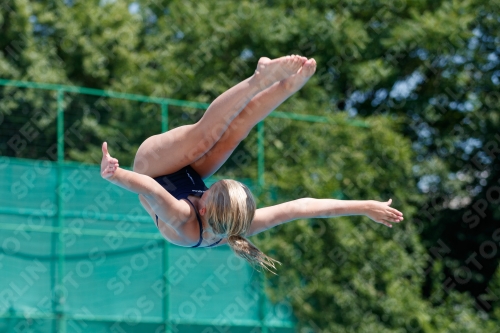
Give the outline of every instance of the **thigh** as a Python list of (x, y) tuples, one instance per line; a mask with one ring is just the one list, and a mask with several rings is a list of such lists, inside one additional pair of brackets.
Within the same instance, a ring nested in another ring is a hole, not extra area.
[(273, 85), (255, 96), (247, 105), (232, 121), (222, 136), (209, 151), (198, 160), (191, 165), (203, 178), (207, 178), (217, 171), (231, 155), (240, 142), (246, 138), (251, 130), (258, 122), (262, 120), (293, 93), (295, 91), (288, 89), (285, 85), (280, 82)]
[(198, 160), (190, 165), (199, 174), (203, 180), (213, 175), (226, 161), (231, 155), (237, 145), (229, 145), (225, 143), (221, 143), (220, 140), (211, 151), (204, 155)]
[(224, 134), (216, 144), (190, 166), (204, 179), (210, 177), (222, 166), (231, 155), (236, 148), (248, 135), (254, 124), (246, 119), (244, 114), (240, 114), (231, 124)]
[(176, 128), (164, 133), (150, 137), (143, 142), (137, 151), (134, 162), (134, 171), (152, 177), (157, 177), (175, 172), (184, 167), (191, 164), (205, 154), (214, 144), (209, 140), (205, 140), (197, 123), (192, 125), (187, 125)]

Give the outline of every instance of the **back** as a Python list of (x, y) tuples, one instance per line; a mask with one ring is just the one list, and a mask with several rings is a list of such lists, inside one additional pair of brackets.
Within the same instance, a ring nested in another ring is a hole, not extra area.
[(167, 191), (178, 200), (185, 199), (190, 195), (198, 196), (199, 197), (208, 189), (199, 174), (190, 166), (187, 166), (174, 173), (167, 175), (152, 178), (156, 181)]

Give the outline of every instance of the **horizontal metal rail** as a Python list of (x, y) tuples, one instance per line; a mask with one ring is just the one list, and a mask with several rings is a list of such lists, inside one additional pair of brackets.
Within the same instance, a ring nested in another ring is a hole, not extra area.
[[(45, 233), (51, 233), (72, 234), (90, 236), (109, 236), (113, 232), (119, 232), (118, 230), (110, 229), (102, 229), (80, 228), (65, 227), (47, 226), (32, 226), (24, 224), (0, 223), (0, 230), (21, 231), (29, 231)], [(119, 236), (122, 238), (145, 239), (152, 239), (154, 240), (163, 239), (163, 236), (157, 232), (153, 233), (141, 232), (131, 232), (131, 231)]]
[(69, 92), (104, 97), (108, 97), (124, 99), (136, 101), (153, 103), (158, 104), (166, 104), (178, 106), (206, 109), (210, 104), (180, 100), (148, 96), (135, 94), (115, 92), (113, 91), (73, 86), (54, 84), (41, 83), (24, 81), (10, 80), (0, 79), (0, 86), (12, 86), (20, 88), (31, 88), (47, 90)]
[[(100, 221), (108, 221), (113, 222), (120, 221), (135, 222), (146, 223), (152, 221), (151, 217), (145, 213), (143, 216), (131, 216), (124, 214), (115, 214), (97, 213), (90, 218), (82, 213), (81, 211), (72, 211), (68, 210), (62, 212), (62, 217), (75, 218), (82, 218)], [(11, 215), (30, 216), (37, 217), (41, 216), (46, 217), (56, 217), (58, 211), (54, 210), (33, 209), (29, 208), (22, 208), (0, 207), (0, 214)]]
[[(161, 317), (141, 317), (141, 321), (133, 321), (128, 318), (123, 316), (101, 315), (83, 315), (67, 313), (65, 315), (66, 320), (97, 322), (108, 322), (131, 323), (135, 325), (140, 323), (149, 324), (163, 324), (165, 320)], [(222, 320), (184, 319), (177, 319), (173, 318), (168, 321), (173, 324), (182, 325), (217, 326), (229, 326), (252, 327), (260, 327), (262, 321), (248, 319)], [(15, 312), (11, 313), (8, 311), (0, 314), (0, 318), (12, 318), (29, 320), (30, 319), (37, 319), (54, 320), (58, 319), (58, 314), (27, 312), (23, 312), (19, 313)], [(266, 326), (274, 328), (295, 328), (294, 324), (287, 322), (272, 321), (266, 321)]]
[[(23, 81), (0, 79), (0, 86), (11, 86), (21, 88), (29, 88), (49, 90), (55, 91), (70, 92), (96, 96), (117, 98), (143, 102), (159, 104), (164, 106), (171, 105), (182, 107), (188, 107), (202, 109), (207, 109), (210, 104), (181, 100), (126, 93), (74, 86)], [(288, 112), (274, 111), (268, 116), (273, 117), (320, 123), (333, 123), (327, 117), (294, 113)], [(363, 121), (357, 120), (352, 120), (347, 122), (349, 126), (364, 127), (366, 128), (370, 126)]]

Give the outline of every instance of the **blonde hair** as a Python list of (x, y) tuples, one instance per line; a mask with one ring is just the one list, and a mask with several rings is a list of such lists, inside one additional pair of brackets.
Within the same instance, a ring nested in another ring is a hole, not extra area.
[(271, 269), (276, 269), (275, 264), (279, 262), (267, 256), (248, 240), (244, 237), (249, 229), (255, 214), (256, 204), (253, 196), (250, 190), (243, 184), (234, 180), (225, 179), (217, 182), (211, 186), (206, 199), (206, 218), (214, 233), (227, 237), (228, 244), (235, 253), (249, 262), (253, 267), (258, 266), (274, 273)]

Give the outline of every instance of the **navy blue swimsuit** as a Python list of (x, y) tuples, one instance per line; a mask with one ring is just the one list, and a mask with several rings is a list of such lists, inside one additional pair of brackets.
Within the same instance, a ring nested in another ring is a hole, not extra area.
[[(203, 230), (202, 223), (198, 212), (191, 201), (188, 198), (189, 194), (200, 197), (208, 189), (200, 176), (191, 166), (187, 166), (174, 173), (154, 178), (162, 187), (178, 200), (185, 199), (193, 206), (199, 224), (200, 232), (200, 237), (198, 243), (192, 247), (197, 247), (202, 243), (203, 237), (202, 238)], [(206, 247), (210, 247), (218, 244), (222, 239), (218, 241)], [(156, 214), (156, 224), (158, 228), (158, 217)]]

